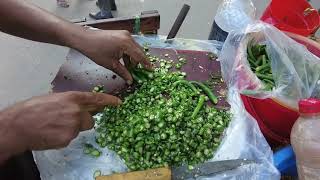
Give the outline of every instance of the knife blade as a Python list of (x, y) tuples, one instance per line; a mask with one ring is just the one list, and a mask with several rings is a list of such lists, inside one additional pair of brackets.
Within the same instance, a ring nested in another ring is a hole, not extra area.
[(203, 163), (196, 166), (190, 171), (187, 165), (174, 168), (165, 168), (151, 169), (143, 171), (139, 171), (124, 173), (114, 174), (107, 176), (100, 176), (96, 177), (96, 180), (173, 180), (194, 179), (200, 176), (206, 176), (215, 174), (223, 172), (234, 169), (247, 164), (251, 164), (256, 162), (251, 160), (241, 159), (236, 159), (232, 160), (229, 160), (210, 162)]
[(186, 179), (195, 178), (199, 176), (206, 176), (215, 174), (235, 169), (235, 168), (248, 164), (254, 163), (255, 162), (251, 160), (241, 159), (234, 159), (232, 160), (228, 160), (209, 162), (204, 163), (196, 166), (191, 170), (188, 169), (190, 168), (186, 165), (175, 168), (172, 169), (172, 180), (179, 180)]

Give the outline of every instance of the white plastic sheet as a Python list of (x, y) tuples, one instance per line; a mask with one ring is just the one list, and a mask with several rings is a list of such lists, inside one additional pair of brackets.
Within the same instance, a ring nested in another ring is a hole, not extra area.
[(65, 56), (68, 52), (67, 48), (42, 43), (38, 43), (16, 37), (2, 33), (0, 33), (1, 64), (0, 69), (1, 74), (0, 81), (1, 90), (0, 88), (0, 110), (19, 101), (43, 94), (48, 94), (51, 90), (51, 83), (58, 71), (60, 67), (66, 60)]
[[(229, 101), (233, 113), (233, 117), (230, 125), (226, 131), (221, 145), (214, 156), (210, 161), (229, 159), (234, 159), (241, 158), (254, 160), (257, 163), (240, 167), (234, 170), (229, 171), (209, 177), (200, 177), (197, 179), (259, 179), (263, 180), (270, 179), (279, 179), (279, 174), (273, 165), (272, 152), (269, 146), (261, 133), (257, 124), (245, 110), (240, 100), (239, 94), (235, 91), (229, 91)], [(124, 172), (128, 170), (122, 160), (113, 152), (106, 148), (100, 149), (103, 153), (101, 157), (97, 158), (92, 158), (83, 153), (83, 143), (90, 143), (97, 147), (99, 146), (95, 143), (95, 131), (88, 131), (80, 134), (80, 136), (76, 139), (67, 147), (63, 149), (57, 150), (40, 151), (34, 152), (34, 157), (39, 168), (42, 179), (49, 180), (84, 180), (93, 179), (93, 174), (95, 170), (100, 170), (104, 176), (117, 172)], [(164, 38), (156, 36), (148, 37), (137, 36), (136, 39), (140, 44), (149, 43), (151, 47), (156, 47), (195, 50), (212, 51), (210, 52), (218, 53), (221, 47), (221, 43), (210, 41), (187, 40), (179, 39), (171, 41), (171, 43), (164, 43)], [(70, 55), (70, 60), (78, 60), (71, 57)]]

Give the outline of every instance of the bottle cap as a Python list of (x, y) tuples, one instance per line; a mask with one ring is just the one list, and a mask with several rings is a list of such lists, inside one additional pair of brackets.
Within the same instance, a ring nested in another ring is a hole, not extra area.
[(320, 113), (320, 99), (310, 98), (308, 99), (304, 99), (299, 101), (299, 112), (302, 113), (307, 113), (305, 114), (312, 113)]

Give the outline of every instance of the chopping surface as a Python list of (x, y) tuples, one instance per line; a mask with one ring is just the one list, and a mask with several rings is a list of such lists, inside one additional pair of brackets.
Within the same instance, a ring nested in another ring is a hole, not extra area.
[[(72, 91), (70, 90), (79, 91), (91, 91), (95, 85), (103, 85), (107, 93), (114, 94), (118, 94), (127, 88), (124, 81), (120, 77), (109, 70), (97, 65), (93, 62), (81, 54), (75, 51), (71, 51), (67, 57), (67, 62), (61, 67), (59, 72), (52, 83), (54, 92)], [(220, 63), (214, 58), (212, 58), (209, 52), (198, 51), (166, 49), (150, 48), (149, 53), (162, 59), (167, 59), (175, 61), (173, 62), (178, 62), (179, 57), (184, 57), (188, 62), (184, 65), (183, 65), (180, 71), (186, 72), (188, 80), (194, 80), (204, 82), (206, 82), (211, 85), (212, 84), (214, 94), (219, 97), (219, 102), (216, 106), (220, 108), (227, 107), (226, 96), (227, 92), (225, 83), (222, 80), (221, 76)]]

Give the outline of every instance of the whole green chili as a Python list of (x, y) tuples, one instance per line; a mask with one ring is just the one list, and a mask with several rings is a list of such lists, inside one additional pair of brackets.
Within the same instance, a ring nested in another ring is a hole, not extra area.
[(255, 71), (258, 72), (264, 71), (265, 70), (269, 70), (270, 68), (270, 64), (264, 64), (264, 65), (256, 67)]
[(210, 100), (213, 104), (217, 104), (218, 103), (218, 99), (213, 93), (210, 88), (205, 85), (202, 83), (195, 81), (191, 81), (191, 83), (196, 85), (208, 96)]
[(252, 50), (252, 46), (251, 46), (246, 49), (248, 49), (248, 53), (249, 57), (250, 58), (255, 61), (256, 61), (256, 59), (254, 55), (253, 54)]
[(191, 118), (195, 118), (199, 112), (202, 107), (203, 107), (205, 100), (205, 96), (204, 95), (200, 95), (198, 103), (192, 114)]
[(198, 92), (197, 88), (188, 81), (186, 80), (180, 80), (173, 83), (173, 88), (177, 87), (177, 85), (181, 84), (186, 86), (190, 88), (195, 92), (197, 93)]
[(267, 79), (272, 81), (273, 79), (273, 78), (272, 74), (268, 74), (266, 75), (258, 73), (256, 73), (257, 77), (263, 79)]

